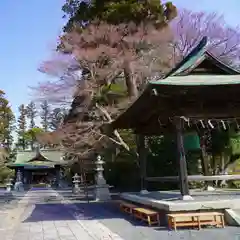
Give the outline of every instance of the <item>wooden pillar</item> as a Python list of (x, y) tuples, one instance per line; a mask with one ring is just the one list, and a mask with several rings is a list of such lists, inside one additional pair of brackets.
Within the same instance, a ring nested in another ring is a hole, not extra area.
[(28, 174), (28, 184), (32, 184), (32, 171), (29, 171)]
[(147, 176), (147, 150), (145, 140), (145, 136), (143, 135), (136, 135), (137, 149), (139, 156), (140, 171), (141, 185), (141, 191), (146, 191), (147, 189), (146, 174)]
[(14, 168), (14, 182), (16, 182), (17, 176), (18, 167)]
[(183, 131), (183, 120), (179, 117), (175, 119), (175, 123), (177, 134), (177, 146), (178, 160), (178, 164), (180, 187), (180, 191), (183, 198), (184, 199), (189, 199), (191, 198), (189, 194), (189, 186), (188, 181), (187, 166), (185, 152), (184, 148)]
[(60, 183), (60, 165), (55, 165), (55, 179), (56, 177), (55, 187), (58, 188)]
[(24, 167), (20, 166), (22, 167), (18, 167), (19, 172), (20, 170), (21, 176), (20, 174), (21, 178), (21, 182), (24, 183), (24, 174), (25, 176), (24, 172), (25, 174)]

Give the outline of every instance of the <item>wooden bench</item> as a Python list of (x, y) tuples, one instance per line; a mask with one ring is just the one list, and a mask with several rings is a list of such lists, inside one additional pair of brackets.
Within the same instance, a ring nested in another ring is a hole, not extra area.
[(148, 209), (147, 209), (140, 207), (136, 207), (138, 208), (133, 208), (132, 211), (133, 211), (133, 215), (134, 217), (143, 221), (147, 222), (150, 227), (152, 224), (156, 224), (160, 225), (159, 213), (155, 211)]
[(172, 229), (176, 230), (177, 227), (186, 227), (184, 226), (196, 227), (200, 230), (202, 225), (210, 225), (220, 227), (225, 227), (224, 218), (224, 214), (219, 212), (201, 212), (199, 213), (184, 213), (168, 214), (168, 225), (170, 229)]
[(133, 213), (133, 209), (136, 208), (137, 208), (137, 206), (133, 204), (127, 202), (121, 201), (119, 202), (120, 208), (121, 210), (127, 213), (132, 214)]

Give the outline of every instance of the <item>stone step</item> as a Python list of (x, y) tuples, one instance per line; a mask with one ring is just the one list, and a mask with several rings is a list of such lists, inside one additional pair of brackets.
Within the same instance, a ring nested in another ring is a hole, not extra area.
[(240, 226), (240, 209), (225, 209), (225, 218), (227, 222), (227, 224), (234, 226)]

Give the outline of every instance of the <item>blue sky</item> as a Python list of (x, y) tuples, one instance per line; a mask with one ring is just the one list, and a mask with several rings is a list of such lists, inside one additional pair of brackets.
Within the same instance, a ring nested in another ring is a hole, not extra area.
[(193, 0), (172, 0), (173, 3), (179, 8), (186, 8), (193, 11), (203, 11), (201, 10), (212, 12), (216, 12), (224, 15), (226, 21), (231, 25), (240, 25), (239, 14), (240, 5), (240, 1), (238, 0), (227, 0), (229, 1), (223, 0), (199, 0), (201, 1)]
[(34, 86), (37, 82), (46, 80), (46, 76), (38, 71), (37, 69), (42, 60), (46, 59), (50, 55), (57, 38), (61, 30), (63, 23), (61, 8), (64, 0), (0, 0), (0, 28), (1, 32), (0, 45), (0, 89), (5, 91), (14, 111), (17, 112), (17, 108), (22, 103), (26, 103), (32, 98), (28, 86)]
[[(37, 71), (37, 69), (40, 63), (50, 55), (54, 45), (64, 23), (62, 17), (61, 6), (65, 0), (0, 0), (0, 27), (1, 31), (0, 46), (0, 88), (5, 91), (15, 113), (17, 113), (18, 106), (22, 103), (28, 103), (31, 99), (30, 92), (28, 86), (32, 86), (41, 81), (47, 80), (47, 76)], [(227, 22), (232, 25), (236, 25), (240, 24), (238, 15), (240, 7), (240, 0), (203, 0), (199, 1), (189, 0), (173, 0), (173, 3), (180, 8), (187, 8), (193, 10), (215, 11), (225, 15)]]

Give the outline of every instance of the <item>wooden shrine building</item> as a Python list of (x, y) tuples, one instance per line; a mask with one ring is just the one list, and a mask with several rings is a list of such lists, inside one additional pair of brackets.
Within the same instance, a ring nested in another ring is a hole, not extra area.
[[(204, 130), (218, 128), (225, 130), (231, 126), (240, 129), (240, 72), (237, 71), (223, 63), (213, 56), (207, 49), (207, 39), (205, 36), (197, 47), (163, 78), (150, 81), (143, 92), (135, 102), (111, 124), (114, 129), (133, 129), (139, 137), (141, 146), (140, 149), (144, 149), (144, 136), (159, 135), (168, 132), (176, 133), (178, 150), (179, 176), (181, 195), (187, 199), (189, 195), (188, 178), (185, 151), (183, 141), (183, 132), (192, 129)], [(140, 153), (140, 161), (143, 166), (146, 160), (143, 153)]]
[(49, 184), (54, 182), (54, 185), (57, 186), (59, 185), (61, 167), (67, 164), (62, 159), (62, 152), (58, 150), (52, 149), (42, 149), (36, 148), (35, 152), (31, 150), (18, 151), (16, 156), (16, 160), (13, 162), (8, 164), (8, 167), (15, 170), (15, 178), (19, 170), (22, 177), (22, 182), (25, 184), (35, 184), (42, 183)]

